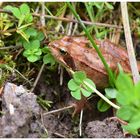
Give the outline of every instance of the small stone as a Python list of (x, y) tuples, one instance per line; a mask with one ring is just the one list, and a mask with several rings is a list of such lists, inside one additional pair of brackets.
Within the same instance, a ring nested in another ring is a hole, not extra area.
[[(24, 138), (28, 137), (29, 134), (30, 124), (34, 124), (37, 118), (40, 118), (40, 107), (36, 100), (37, 96), (32, 93), (28, 93), (23, 87), (24, 86), (16, 86), (16, 85), (11, 83), (7, 83), (5, 86), (4, 93), (2, 97), (2, 110), (5, 114), (1, 117), (1, 123), (0, 136), (4, 137), (4, 138), (8, 137), (13, 138), (19, 137), (17, 138)], [(10, 114), (9, 105), (12, 105), (14, 110), (13, 114)], [(34, 126), (34, 131), (40, 126)], [(33, 126), (32, 127), (33, 129)]]

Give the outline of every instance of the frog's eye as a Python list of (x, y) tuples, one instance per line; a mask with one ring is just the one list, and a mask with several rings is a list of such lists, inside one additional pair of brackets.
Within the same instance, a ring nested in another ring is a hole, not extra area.
[(67, 53), (65, 49), (62, 48), (59, 50), (62, 55), (66, 55)]

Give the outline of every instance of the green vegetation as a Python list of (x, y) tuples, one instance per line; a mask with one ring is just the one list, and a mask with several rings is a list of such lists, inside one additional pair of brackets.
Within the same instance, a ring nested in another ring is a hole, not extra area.
[[(86, 77), (86, 74), (83, 72), (78, 71), (80, 72), (75, 72), (73, 75), (73, 79), (70, 80), (68, 84), (68, 88), (71, 90), (71, 94), (75, 99), (80, 100), (81, 100), (82, 96), (88, 97), (93, 93), (93, 90), (86, 85), (85, 82), (86, 82), (95, 88), (95, 83), (94, 85), (93, 81)], [(82, 95), (81, 94), (82, 92)]]
[(123, 128), (127, 131), (135, 135), (139, 135), (138, 132), (139, 127), (140, 129), (140, 123), (139, 119), (140, 115), (139, 109), (140, 111), (140, 92), (139, 94), (140, 88), (140, 82), (135, 85), (134, 85), (132, 80), (130, 76), (122, 71), (121, 71), (118, 76), (116, 80), (116, 82), (117, 94), (116, 99), (118, 103), (121, 107), (117, 112), (117, 116), (123, 120), (127, 121), (128, 123), (128, 125), (124, 125)]
[(104, 65), (104, 67), (105, 67), (107, 71), (109, 76), (110, 84), (112, 86), (114, 86), (114, 78), (112, 70), (110, 69), (102, 54), (94, 41), (92, 37), (88, 31), (86, 27), (82, 22), (79, 15), (77, 14), (73, 6), (69, 3), (68, 4), (69, 8), (70, 8), (74, 15), (80, 23), (80, 24), (82, 27), (85, 33), (90, 41), (92, 45), (95, 49), (99, 56), (101, 60)]
[[(118, 4), (111, 3), (107, 2), (85, 2), (77, 3), (63, 2), (56, 5), (53, 3), (44, 3), (46, 17), (41, 16), (43, 14), (35, 15), (37, 10), (41, 13), (41, 3), (38, 4), (39, 7), (38, 10), (35, 4), (31, 5), (30, 3), (16, 4), (11, 5), (5, 4), (3, 9), (4, 13), (0, 12), (0, 86), (4, 86), (5, 82), (10, 79), (11, 74), (14, 75), (15, 70), (18, 74), (14, 80), (18, 83), (23, 83), (23, 80), (19, 79), (21, 75), (25, 81), (31, 85), (33, 85), (32, 81), (28, 80), (36, 76), (42, 65), (42, 64), (46, 64), (48, 70), (57, 64), (48, 46), (49, 42), (60, 38), (66, 35), (73, 35), (77, 36), (82, 35), (87, 36), (91, 44), (95, 49), (99, 56), (108, 74), (109, 78), (110, 86), (104, 89), (105, 93), (104, 95), (99, 92), (96, 88), (94, 81), (90, 80), (83, 71), (76, 71), (72, 72), (72, 78), (68, 83), (68, 87), (72, 96), (77, 100), (81, 100), (83, 96), (87, 98), (96, 93), (96, 94), (102, 98), (97, 102), (97, 107), (99, 111), (104, 112), (108, 110), (112, 105), (117, 111), (116, 116), (128, 123), (128, 125), (123, 125), (122, 128), (134, 135), (139, 135), (140, 121), (139, 122), (140, 112), (140, 93), (139, 95), (140, 87), (140, 82), (134, 85), (131, 77), (123, 71), (120, 65), (118, 65), (119, 69), (117, 77), (110, 68), (102, 54), (99, 48), (96, 44), (93, 38), (98, 38), (99, 40), (107, 38), (111, 40), (115, 39), (119, 36), (119, 40), (121, 40), (123, 30), (120, 31), (118, 36), (116, 34), (118, 33), (118, 29), (110, 26), (115, 24), (120, 25), (120, 19), (115, 19), (114, 10), (119, 11)], [(137, 5), (130, 3), (128, 9), (132, 11), (130, 15), (130, 20), (133, 26), (131, 28), (138, 38), (140, 34), (140, 27), (139, 29), (140, 22), (139, 13), (140, 11), (136, 9)], [(53, 102), (44, 100), (43, 97), (38, 97), (38, 103), (46, 110), (51, 107)], [(106, 25), (94, 25), (95, 22), (106, 23)], [(41, 19), (37, 20), (41, 17), (43, 17), (45, 22), (45, 27), (42, 23)]]

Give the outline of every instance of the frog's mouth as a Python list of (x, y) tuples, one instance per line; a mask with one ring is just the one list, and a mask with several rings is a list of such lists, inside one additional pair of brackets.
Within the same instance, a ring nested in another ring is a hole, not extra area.
[(52, 47), (54, 46), (49, 46), (50, 50), (56, 61), (65, 67), (69, 68), (67, 67), (69, 67), (65, 61), (64, 60), (64, 55), (62, 55), (59, 49), (60, 48)]

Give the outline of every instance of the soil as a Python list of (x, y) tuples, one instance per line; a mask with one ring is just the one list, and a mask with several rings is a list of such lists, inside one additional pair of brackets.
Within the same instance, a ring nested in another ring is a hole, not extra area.
[[(55, 71), (49, 70), (45, 68), (35, 89), (33, 94), (21, 86), (16, 86), (15, 84), (9, 83), (5, 84), (4, 92), (2, 96), (2, 110), (4, 113), (0, 118), (0, 137), (7, 138), (5, 137), (18, 138), (16, 137), (23, 138), (39, 138), (43, 137), (56, 138), (79, 138), (79, 113), (72, 117), (73, 109), (70, 109), (56, 113), (47, 115), (42, 115), (46, 112), (37, 102), (37, 96), (41, 96), (44, 100), (52, 101), (51, 108), (49, 108), (49, 111), (65, 107), (76, 101), (71, 97), (71, 96), (67, 88), (67, 84), (70, 77), (66, 71), (64, 71), (63, 80), (63, 84), (64, 85), (60, 86), (59, 81), (60, 75)], [(99, 112), (96, 107), (99, 99), (96, 95), (89, 100), (89, 103), (92, 110), (84, 109), (82, 125), (82, 136), (80, 137), (87, 138), (125, 138), (121, 128), (119, 123), (115, 121), (108, 119), (113, 116), (112, 109), (104, 113)], [(10, 103), (14, 108), (14, 114), (12, 108), (13, 107), (9, 108)]]
[(100, 120), (93, 121), (88, 123), (86, 128), (85, 131), (85, 132), (89, 138), (123, 138), (125, 137), (122, 132), (121, 130), (120, 132), (121, 128), (121, 127), (119, 123), (114, 120), (112, 120), (108, 118), (107, 118), (102, 121), (98, 121)]

